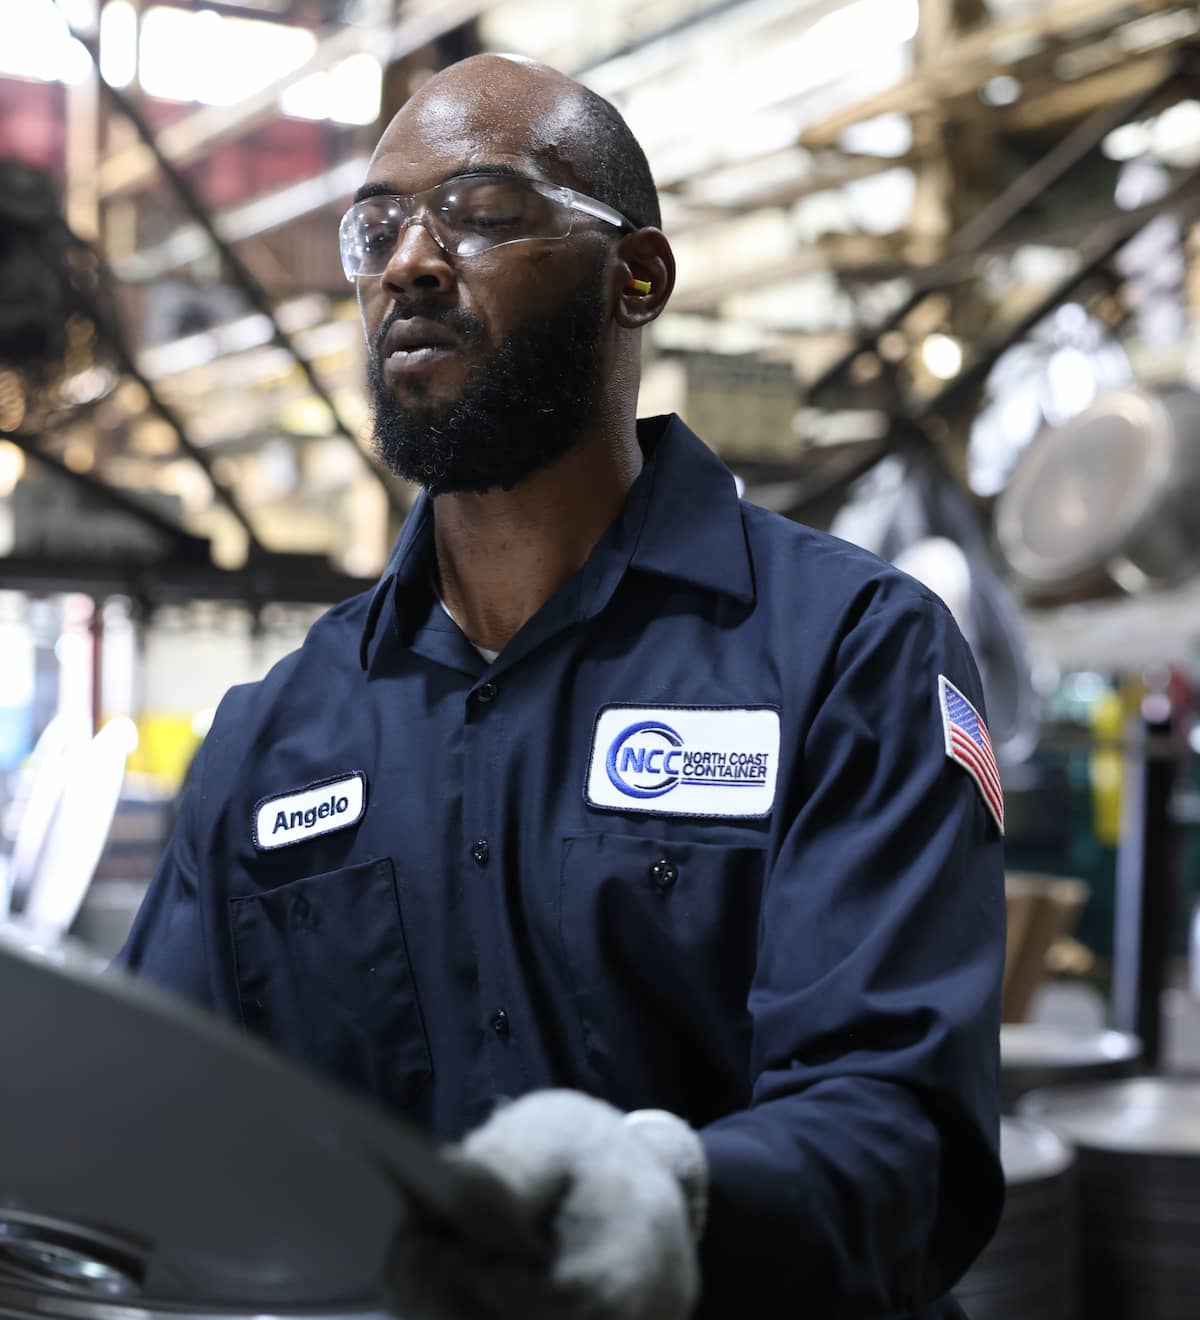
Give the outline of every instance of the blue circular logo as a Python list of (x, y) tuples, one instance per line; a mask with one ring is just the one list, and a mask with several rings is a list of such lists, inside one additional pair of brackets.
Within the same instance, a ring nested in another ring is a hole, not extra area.
[(609, 779), (620, 792), (632, 798), (645, 799), (659, 797), (672, 790), (680, 781), (680, 765), (683, 755), (683, 740), (675, 730), (660, 721), (643, 721), (628, 727), (614, 739), (607, 754), (606, 767)]

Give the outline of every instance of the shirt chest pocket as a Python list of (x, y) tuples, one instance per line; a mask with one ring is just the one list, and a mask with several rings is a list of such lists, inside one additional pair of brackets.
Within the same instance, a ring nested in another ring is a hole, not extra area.
[(430, 1054), (407, 950), (392, 861), (385, 858), (294, 881), (257, 894), (230, 899), (229, 908), (241, 1009), (245, 1026), (293, 1058), (393, 1106), (409, 1107), (431, 1072)]
[(603, 833), (572, 836), (563, 839), (560, 893), (560, 930), (589, 1061), (611, 1091), (625, 1071), (621, 1061), (633, 1051), (658, 1075), (660, 1102), (699, 1121), (705, 1116), (694, 1112), (698, 1095), (715, 1107), (742, 1102), (747, 1077), (750, 1028), (747, 1000), (755, 969), (765, 852), (761, 847), (672, 841), (667, 839)]

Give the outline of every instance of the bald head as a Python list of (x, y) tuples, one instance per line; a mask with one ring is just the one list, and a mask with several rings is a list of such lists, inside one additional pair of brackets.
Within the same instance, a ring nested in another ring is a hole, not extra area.
[(644, 153), (615, 107), (588, 88), (551, 67), (518, 56), (483, 54), (461, 61), (436, 74), (403, 106), (384, 134), (376, 154), (409, 150), (415, 153), (455, 147), (470, 154), (474, 165), (483, 164), (496, 153), (525, 156), (547, 181), (565, 184), (607, 203), (638, 227), (662, 225), (658, 197)]

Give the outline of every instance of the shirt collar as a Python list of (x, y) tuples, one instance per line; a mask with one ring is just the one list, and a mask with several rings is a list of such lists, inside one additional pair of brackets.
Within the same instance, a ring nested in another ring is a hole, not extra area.
[(393, 625), (399, 628), (401, 623), (400, 608), (406, 596), (411, 597), (416, 586), (422, 584), (429, 593), (429, 566), (433, 543), (432, 501), (425, 491), (421, 491), (407, 516), (380, 580), (372, 594), (360, 641), (360, 664), (365, 671), (369, 666), (372, 642), (384, 615), (389, 615)]
[(638, 421), (639, 440), (649, 459), (639, 479), (651, 481), (648, 509), (630, 566), (732, 596), (749, 605), (755, 598), (752, 569), (742, 519), (740, 501), (731, 471), (676, 414)]
[[(727, 594), (749, 605), (755, 598), (753, 575), (734, 478), (727, 467), (675, 414), (638, 421), (638, 437), (647, 459), (620, 515), (597, 549), (598, 555), (609, 558), (621, 543), (633, 542), (628, 567)], [(365, 670), (369, 665), (373, 640), (386, 615), (399, 632), (417, 595), (422, 609), (429, 605), (428, 567), (433, 538), (432, 500), (422, 491), (412, 507), (383, 574), (372, 595), (360, 642), (360, 663)]]

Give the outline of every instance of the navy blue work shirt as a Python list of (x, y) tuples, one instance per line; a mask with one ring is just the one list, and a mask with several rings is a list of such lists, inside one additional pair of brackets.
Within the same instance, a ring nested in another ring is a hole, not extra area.
[(739, 501), (731, 474), (677, 417), (639, 423), (646, 461), (621, 513), (583, 565), (488, 665), (441, 608), (431, 590), (432, 503), (420, 497), (376, 591), (334, 607), (263, 681), (232, 689), (222, 702), (186, 795), (175, 834), (121, 958), (131, 969), (245, 1027), (447, 1140), (482, 1122), (499, 1099), (550, 1086), (580, 1088), (623, 1108), (668, 1108), (700, 1129), (711, 1169), (711, 1218), (703, 1246), (704, 1316), (951, 1317), (962, 1313), (942, 1298), (993, 1231), (1004, 1189), (998, 1162), (998, 1024), (1004, 929), (1001, 837), (976, 780), (947, 755), (940, 677), (982, 711), (979, 681), (968, 649), (945, 607), (918, 583), (857, 548)]

